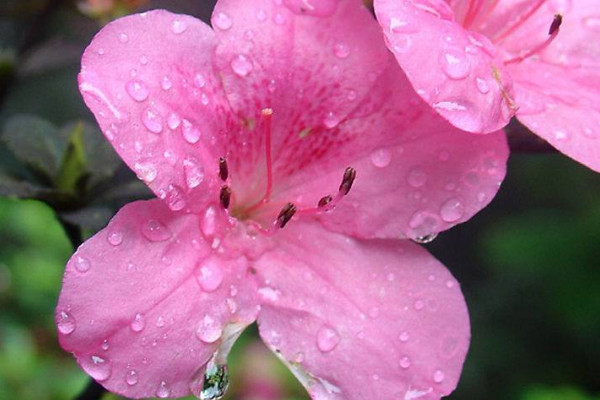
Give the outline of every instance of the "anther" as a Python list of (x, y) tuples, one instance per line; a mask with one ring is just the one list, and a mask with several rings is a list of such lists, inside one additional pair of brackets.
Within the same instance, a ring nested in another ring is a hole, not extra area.
[(557, 32), (560, 27), (562, 23), (562, 20), (563, 18), (561, 14), (555, 14), (552, 22), (549, 29), (548, 34), (551, 35), (552, 35), (556, 32)]
[(342, 181), (339, 188), (339, 192), (344, 195), (347, 195), (351, 188), (356, 177), (356, 171), (353, 167), (349, 167), (345, 170)]
[(279, 214), (277, 218), (277, 225), (281, 228), (282, 228), (287, 224), (297, 211), (297, 207), (292, 203), (287, 203), (282, 209)]
[(228, 167), (226, 159), (224, 157), (220, 157), (219, 162), (219, 177), (220, 177), (222, 181), (226, 181), (228, 177)]
[(231, 199), (231, 190), (227, 185), (223, 185), (220, 191), (219, 199), (220, 198), (221, 205), (226, 209), (229, 207)]
[(322, 208), (328, 205), (332, 202), (333, 198), (331, 195), (328, 195), (321, 198), (318, 203), (318, 207), (321, 208)]

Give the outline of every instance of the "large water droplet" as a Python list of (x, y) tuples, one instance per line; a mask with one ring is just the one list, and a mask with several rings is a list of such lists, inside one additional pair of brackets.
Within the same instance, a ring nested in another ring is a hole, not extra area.
[(383, 168), (389, 165), (391, 161), (392, 155), (390, 150), (383, 148), (376, 150), (372, 152), (370, 157), (373, 165), (379, 168)]
[(131, 330), (135, 332), (141, 332), (145, 327), (145, 320), (142, 314), (138, 313), (139, 314), (136, 314), (133, 320), (130, 325)]
[(331, 111), (326, 114), (326, 115), (323, 122), (326, 127), (331, 129), (332, 128), (336, 127), (340, 122), (340, 121), (339, 117), (333, 112)]
[(476, 79), (476, 84), (479, 91), (483, 94), (487, 94), (489, 91), (490, 90), (488, 82), (485, 79), (478, 77)]
[(225, 365), (220, 365), (210, 362), (208, 365), (205, 373), (203, 379), (202, 389), (198, 397), (202, 400), (220, 400), (225, 394), (229, 385), (228, 367)]
[(173, 211), (179, 211), (186, 207), (186, 201), (184, 197), (183, 190), (179, 186), (175, 185), (169, 185), (167, 191), (165, 195), (167, 204), (169, 208)]
[(465, 209), (463, 204), (461, 200), (457, 198), (451, 198), (444, 203), (441, 207), (440, 211), (440, 215), (443, 220), (447, 222), (453, 222), (458, 220), (464, 215)]
[(333, 350), (337, 346), (340, 341), (340, 337), (338, 333), (332, 328), (328, 326), (323, 326), (318, 330), (317, 335), (317, 345), (318, 349), (322, 352), (329, 352)]
[(470, 72), (470, 63), (466, 55), (462, 52), (458, 50), (450, 50), (440, 55), (439, 61), (443, 70), (446, 74), (449, 77), (457, 80), (466, 78)]
[(158, 113), (151, 109), (147, 109), (142, 116), (142, 121), (144, 125), (149, 131), (153, 133), (158, 134), (163, 131), (163, 124), (162, 117)]
[(436, 370), (433, 375), (433, 381), (438, 384), (444, 381), (445, 375), (442, 370)]
[(126, 89), (127, 93), (131, 96), (131, 98), (138, 102), (144, 101), (148, 98), (149, 94), (149, 90), (145, 84), (140, 81), (134, 80), (126, 83)]
[(75, 269), (80, 272), (83, 273), (87, 272), (91, 267), (91, 263), (89, 259), (88, 258), (77, 255), (75, 258), (74, 263)]
[(184, 138), (188, 143), (193, 144), (197, 143), (199, 141), (201, 134), (200, 130), (196, 126), (186, 119), (184, 119), (182, 123), (183, 124), (182, 129), (182, 133)]
[(134, 169), (136, 172), (138, 177), (147, 183), (151, 183), (156, 179), (157, 175), (157, 171), (153, 163), (147, 163), (142, 162), (142, 163), (134, 163)]
[(221, 338), (222, 333), (222, 329), (219, 323), (209, 316), (207, 314), (198, 325), (196, 331), (196, 335), (202, 342), (207, 343), (213, 343)]
[(212, 25), (222, 30), (227, 30), (232, 27), (233, 22), (230, 16), (225, 13), (221, 12), (214, 14), (212, 18)]
[(242, 77), (246, 76), (252, 71), (253, 67), (252, 63), (247, 56), (240, 54), (233, 58), (231, 62), (231, 67), (234, 73)]
[(171, 392), (167, 385), (165, 381), (161, 381), (158, 388), (157, 387), (156, 396), (159, 398), (165, 398), (169, 397)]
[(112, 366), (109, 360), (103, 358), (96, 355), (84, 357), (81, 361), (81, 366), (87, 374), (91, 376), (94, 379), (100, 382), (107, 380), (111, 376), (112, 370)]
[(58, 331), (62, 334), (67, 335), (72, 333), (76, 328), (76, 322), (73, 316), (69, 313), (65, 311), (61, 311), (58, 316), (57, 327)]
[(111, 245), (116, 246), (120, 245), (121, 244), (123, 239), (123, 235), (122, 231), (118, 230), (114, 230), (110, 232), (109, 232), (107, 236), (107, 240)]
[(196, 276), (198, 282), (204, 291), (208, 292), (212, 292), (219, 288), (222, 282), (224, 277), (222, 269), (220, 265), (213, 259), (209, 259), (204, 261), (198, 270)]
[(154, 242), (165, 241), (171, 238), (172, 235), (170, 231), (165, 225), (155, 219), (151, 219), (142, 225), (142, 234), (150, 241)]
[(189, 189), (195, 188), (200, 185), (204, 178), (204, 169), (202, 165), (196, 159), (192, 157), (188, 157), (183, 161), (184, 168), (184, 172), (186, 180), (186, 183)]
[(350, 48), (347, 44), (339, 42), (341, 43), (335, 43), (333, 50), (335, 56), (340, 59), (344, 59), (348, 57), (350, 54)]
[(186, 31), (188, 27), (188, 24), (184, 21), (179, 20), (175, 20), (172, 24), (172, 31), (176, 34), (180, 34)]
[(134, 370), (130, 370), (126, 375), (126, 383), (130, 386), (136, 385), (139, 379), (138, 374), (135, 370)]

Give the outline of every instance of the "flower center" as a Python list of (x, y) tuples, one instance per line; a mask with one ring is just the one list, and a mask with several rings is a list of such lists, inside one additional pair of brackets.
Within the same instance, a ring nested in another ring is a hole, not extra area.
[[(243, 200), (236, 197), (236, 189), (233, 185), (229, 168), (226, 158), (222, 156), (219, 160), (218, 176), (223, 183), (219, 193), (219, 202), (222, 208), (232, 217), (252, 225), (264, 234), (271, 234), (282, 228), (295, 216), (312, 215), (327, 212), (333, 209), (340, 200), (349, 193), (356, 176), (356, 171), (350, 167), (346, 168), (336, 195), (325, 195), (312, 207), (301, 207), (293, 202), (273, 198), (274, 179), (273, 174), (272, 139), (272, 122), (273, 110), (265, 107), (261, 111), (259, 123), (263, 133), (265, 172), (266, 183), (263, 192), (254, 197), (254, 201)], [(247, 200), (249, 196), (240, 196)]]

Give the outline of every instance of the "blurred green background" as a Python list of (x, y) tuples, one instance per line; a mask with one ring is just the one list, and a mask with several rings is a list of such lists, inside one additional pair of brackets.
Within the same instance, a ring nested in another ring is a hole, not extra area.
[[(470, 310), (473, 336), (470, 351), (458, 389), (448, 398), (454, 400), (488, 399), (493, 400), (600, 400), (600, 176), (559, 154), (512, 154), (508, 176), (495, 201), (472, 220), (441, 235), (426, 247), (448, 266), (461, 283)], [(72, 357), (59, 348), (52, 318), (65, 262), (73, 251), (69, 236), (73, 229), (64, 230), (53, 210), (41, 201), (0, 198), (0, 399), (37, 400), (75, 398), (89, 382)], [(35, 0), (4, 0), (0, 5), (0, 131), (18, 114), (36, 115), (59, 128), (75, 121), (94, 122), (77, 92), (76, 79), (81, 52), (103, 21), (127, 11), (128, 2), (123, 0), (107, 13), (83, 11), (73, 1)], [(284, 367), (256, 339), (256, 331), (250, 328), (236, 345), (230, 359), (232, 385), (227, 399), (307, 399), (304, 391)], [(182, 0), (178, 1), (152, 1), (144, 7), (163, 7), (207, 19), (213, 6), (211, 1)], [(93, 204), (85, 218), (88, 235), (106, 218), (106, 210)], [(60, 198), (53, 203), (64, 223), (73, 217)], [(42, 188), (49, 182), (35, 173), (29, 178)], [(131, 198), (145, 194), (132, 189)], [(114, 208), (125, 199), (109, 203)], [(106, 394), (103, 399), (115, 399), (119, 397)]]

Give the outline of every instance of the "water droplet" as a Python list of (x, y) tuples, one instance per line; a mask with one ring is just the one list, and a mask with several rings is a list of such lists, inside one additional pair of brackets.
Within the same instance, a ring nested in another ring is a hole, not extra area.
[(172, 83), (168, 76), (164, 76), (161, 81), (161, 86), (163, 90), (170, 90), (172, 87)]
[(219, 323), (209, 316), (207, 314), (198, 325), (196, 331), (196, 335), (202, 342), (207, 343), (213, 343), (222, 337), (222, 329)]
[(100, 48), (97, 50), (97, 54), (100, 55), (104, 55), (106, 52), (104, 48)]
[(434, 382), (439, 384), (440, 383), (444, 381), (445, 375), (442, 370), (436, 370), (433, 375), (433, 378)]
[(225, 394), (229, 385), (228, 367), (225, 365), (220, 365), (210, 362), (208, 365), (205, 373), (203, 379), (202, 389), (198, 397), (202, 400), (220, 400)]
[(463, 204), (460, 199), (456, 198), (451, 198), (444, 203), (441, 207), (440, 211), (440, 215), (443, 220), (447, 222), (453, 222), (458, 220), (464, 215), (465, 209)]
[(89, 357), (84, 357), (81, 361), (81, 366), (87, 374), (91, 376), (94, 379), (100, 382), (107, 380), (111, 376), (112, 370), (112, 366), (109, 360), (103, 358), (96, 355), (93, 355)]
[(449, 279), (446, 283), (446, 287), (449, 288), (453, 288), (455, 286), (455, 282), (450, 280)]
[(406, 369), (410, 367), (411, 363), (409, 357), (405, 356), (400, 359), (399, 364), (401, 368)]
[(188, 143), (193, 144), (197, 143), (199, 141), (201, 134), (200, 130), (196, 126), (186, 119), (183, 119), (182, 133), (184, 138)]
[(331, 111), (327, 113), (323, 122), (326, 127), (331, 129), (335, 127), (340, 123), (340, 119), (339, 118), (336, 114)]
[(89, 259), (88, 258), (77, 255), (74, 262), (75, 269), (80, 272), (83, 273), (87, 272), (90, 268), (91, 267), (91, 263)]
[(567, 140), (569, 137), (569, 133), (564, 130), (557, 130), (554, 132), (554, 136), (556, 140), (563, 141)]
[(120, 245), (122, 243), (123, 237), (123, 233), (119, 230), (115, 230), (110, 232), (109, 232), (107, 236), (107, 240), (111, 245), (116, 246)]
[(413, 239), (416, 243), (425, 244), (432, 242), (438, 235), (437, 233), (434, 233), (426, 235), (420, 236), (419, 236)]
[(122, 43), (126, 43), (130, 40), (129, 39), (128, 35), (124, 33), (120, 33), (119, 38), (120, 42)]
[(138, 177), (147, 183), (151, 183), (156, 179), (157, 175), (157, 171), (153, 163), (134, 163), (134, 169), (136, 172)]
[(139, 60), (142, 65), (146, 65), (148, 64), (148, 60), (147, 56), (143, 55), (142, 55)]
[(343, 43), (336, 43), (334, 46), (333, 51), (335, 56), (340, 59), (344, 59), (348, 57), (350, 54), (350, 48), (347, 44)]
[(193, 79), (194, 84), (197, 88), (201, 88), (205, 87), (206, 83), (206, 79), (203, 74), (199, 73), (197, 73), (194, 77), (194, 81)]
[(408, 332), (406, 331), (404, 331), (400, 334), (399, 339), (400, 341), (404, 343), (406, 343), (410, 338), (410, 336)]
[(222, 269), (220, 265), (213, 259), (208, 259), (202, 263), (196, 275), (196, 279), (204, 291), (208, 292), (212, 292), (219, 288), (222, 282), (224, 277)]
[(103, 340), (103, 341), (101, 345), (102, 350), (106, 351), (108, 350), (110, 346), (109, 347), (109, 343), (107, 339)]
[(389, 26), (389, 30), (394, 33), (414, 33), (418, 31), (417, 27), (412, 25), (408, 23), (408, 21), (397, 19), (399, 18), (393, 17), (390, 20)]
[(76, 321), (72, 315), (65, 311), (61, 311), (58, 316), (57, 327), (58, 331), (62, 334), (67, 335), (72, 333), (76, 328)]
[(141, 332), (145, 327), (145, 320), (142, 314), (138, 313), (139, 314), (136, 314), (133, 321), (131, 322), (130, 327), (132, 331), (137, 332)]
[(149, 90), (147, 86), (142, 82), (137, 80), (133, 80), (126, 83), (126, 90), (130, 97), (136, 101), (139, 102), (145, 101), (149, 95)]
[(231, 67), (234, 73), (239, 76), (244, 77), (248, 75), (252, 71), (253, 67), (252, 63), (247, 56), (240, 54), (233, 58), (231, 62)]
[(172, 24), (172, 31), (176, 34), (180, 34), (186, 31), (188, 27), (188, 24), (184, 21), (179, 20), (175, 20)]
[(130, 386), (137, 384), (138, 380), (138, 373), (134, 370), (130, 370), (126, 375), (126, 383)]
[(232, 27), (233, 22), (230, 16), (225, 13), (221, 12), (220, 12), (213, 15), (212, 20), (212, 24), (218, 28), (222, 30), (227, 30)]
[(205, 236), (209, 237), (215, 234), (216, 228), (216, 211), (213, 206), (209, 206), (206, 210), (203, 218), (201, 222), (201, 230)]
[(256, 14), (256, 16), (257, 20), (263, 22), (266, 20), (267, 16), (265, 11), (261, 9), (259, 9)]
[(165, 381), (161, 381), (161, 382), (158, 388), (157, 387), (156, 396), (159, 398), (166, 398), (170, 396), (170, 390), (167, 386), (166, 382)]
[(172, 235), (169, 229), (163, 224), (157, 220), (151, 219), (142, 225), (142, 234), (150, 241), (154, 242), (165, 241), (171, 238)]
[(357, 94), (355, 90), (349, 90), (347, 94), (347, 98), (349, 101), (353, 101), (356, 100), (357, 96)]
[(204, 169), (202, 165), (193, 157), (189, 157), (184, 160), (183, 164), (187, 187), (190, 189), (197, 187), (201, 184), (204, 178)]
[(476, 79), (476, 84), (479, 91), (483, 94), (487, 94), (489, 91), (490, 90), (489, 85), (485, 79), (478, 77)]
[(445, 53), (441, 54), (439, 60), (443, 70), (449, 78), (458, 80), (466, 78), (470, 72), (470, 63), (466, 55), (462, 52), (458, 50), (450, 50)]
[(600, 16), (592, 16), (584, 18), (583, 19), (583, 23), (585, 27), (591, 30), (596, 32), (600, 32)]
[(284, 24), (286, 20), (283, 14), (277, 13), (274, 17), (274, 22), (278, 25), (282, 25)]
[(414, 302), (413, 306), (415, 310), (419, 311), (423, 309), (425, 305), (424, 301), (420, 299), (419, 299)]
[(383, 148), (375, 150), (376, 151), (372, 152), (370, 157), (373, 165), (379, 168), (383, 168), (389, 165), (391, 161), (392, 155), (390, 150)]
[(163, 122), (161, 116), (157, 113), (151, 109), (147, 109), (142, 116), (142, 121), (145, 127), (151, 132), (157, 134), (161, 133), (163, 129)]
[(408, 184), (413, 187), (415, 188), (422, 187), (426, 182), (428, 178), (428, 177), (427, 173), (420, 168), (414, 168), (409, 171), (409, 173), (407, 179)]
[(323, 326), (318, 330), (317, 335), (317, 346), (320, 351), (325, 353), (333, 350), (337, 346), (340, 341), (340, 337), (336, 331), (332, 328), (327, 326)]
[(167, 124), (170, 129), (173, 130), (177, 129), (181, 123), (181, 119), (176, 113), (172, 112), (173, 113), (170, 113), (167, 119)]
[(183, 190), (179, 186), (175, 185), (169, 185), (165, 196), (168, 207), (173, 211), (179, 211), (186, 207), (186, 201), (183, 194)]

